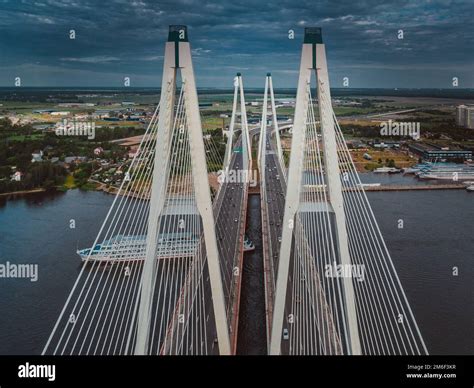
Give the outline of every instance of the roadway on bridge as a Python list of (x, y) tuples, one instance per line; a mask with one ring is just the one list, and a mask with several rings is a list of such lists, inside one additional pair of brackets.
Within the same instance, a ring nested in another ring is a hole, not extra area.
[[(216, 222), (216, 230), (222, 273), (224, 290), (229, 326), (233, 327), (234, 317), (234, 311), (239, 283), (240, 281), (240, 274), (234, 277), (234, 268), (240, 267), (239, 259), (242, 246), (245, 220), (243, 217), (246, 212), (243, 207), (246, 202), (246, 189), (244, 183), (237, 181), (227, 180), (222, 183), (221, 188), (216, 199), (216, 204), (214, 210), (214, 215)], [(229, 171), (237, 172), (243, 168), (243, 156), (240, 138), (236, 143), (231, 160), (229, 164)]]
[[(216, 196), (214, 204), (214, 214), (216, 229), (216, 234), (220, 260), (225, 303), (228, 323), (232, 329), (231, 338), (231, 342), (235, 333), (234, 324), (235, 318), (234, 314), (236, 306), (240, 279), (240, 276), (234, 276), (234, 268), (239, 266), (240, 251), (243, 239), (241, 235), (245, 221), (242, 216), (245, 214), (243, 207), (245, 202), (244, 183), (225, 180), (222, 184)], [(204, 274), (205, 278), (205, 290), (204, 305), (210, 306), (206, 318), (206, 331), (210, 340), (208, 343), (208, 354), (219, 354), (216, 330), (213, 316), (211, 287), (207, 270), (207, 267)], [(237, 171), (243, 167), (243, 157), (240, 137), (235, 145), (229, 166), (229, 170)]]
[[(231, 347), (235, 330), (236, 319), (235, 314), (238, 301), (238, 293), (240, 285), (240, 276), (234, 276), (234, 267), (240, 267), (239, 260), (241, 256), (243, 228), (245, 223), (243, 206), (246, 202), (245, 199), (246, 191), (243, 183), (225, 179), (220, 186), (214, 200), (213, 207), (217, 242), (219, 254), (224, 295), (228, 324), (231, 329)], [(205, 332), (207, 336), (207, 343), (191, 344), (193, 348), (182, 349), (180, 354), (195, 354), (201, 352), (196, 348), (206, 346), (206, 354), (219, 355), (219, 350), (213, 308), (211, 287), (208, 269), (206, 264), (201, 275), (204, 279), (204, 304), (207, 308), (205, 321), (206, 325)], [(235, 145), (228, 169), (236, 171), (243, 167), (243, 157), (240, 137)], [(168, 331), (168, 337), (182, 332), (182, 328), (176, 325)], [(183, 306), (177, 306), (175, 314), (183, 313)], [(182, 292), (193, 292), (188, 286)], [(170, 349), (166, 349), (163, 353), (168, 353)], [(187, 330), (194, 330), (193, 327)]]

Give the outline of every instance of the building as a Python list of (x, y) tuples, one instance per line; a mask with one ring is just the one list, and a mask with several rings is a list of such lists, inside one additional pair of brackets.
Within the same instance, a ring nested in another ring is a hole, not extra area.
[(104, 109), (98, 109), (93, 113), (93, 117), (96, 118), (105, 118), (110, 116), (110, 110)]
[(56, 110), (52, 109), (39, 109), (37, 110), (33, 110), (33, 113), (40, 114), (44, 114), (48, 113), (50, 114)]
[(66, 116), (70, 114), (70, 112), (68, 111), (53, 111), (49, 113), (53, 116)]
[(73, 163), (75, 164), (79, 164), (83, 162), (87, 162), (87, 157), (83, 156), (69, 156), (64, 158), (64, 162), (69, 165)]
[(474, 106), (472, 105), (469, 106), (465, 105), (461, 105), (456, 108), (456, 124), (463, 127), (467, 128), (474, 129)]
[(54, 128), (54, 125), (50, 124), (36, 124), (32, 126), (34, 127), (33, 128), (37, 130), (46, 131), (46, 130)]
[(73, 102), (69, 103), (59, 103), (58, 106), (61, 107), (92, 107), (96, 105), (97, 104), (91, 103), (84, 103), (76, 102)]
[(36, 162), (40, 162), (42, 161), (43, 151), (41, 150), (39, 151), (35, 151), (37, 152), (32, 153), (32, 158), (31, 162), (33, 163)]
[(400, 143), (395, 141), (381, 141), (383, 142), (375, 141), (369, 141), (368, 144), (372, 146), (374, 148), (384, 149), (387, 148), (394, 148), (399, 149), (400, 147)]
[(472, 159), (472, 151), (468, 150), (456, 149), (450, 149), (447, 147), (440, 147), (435, 145), (423, 143), (409, 143), (408, 146), (410, 150), (421, 157), (426, 160), (458, 159)]
[(22, 175), (24, 174), (19, 171), (17, 171), (11, 176), (11, 180), (13, 181), (17, 181), (17, 182), (21, 181), (21, 179)]
[(361, 141), (352, 139), (353, 140), (347, 140), (346, 143), (348, 148), (351, 149), (366, 149), (366, 144)]

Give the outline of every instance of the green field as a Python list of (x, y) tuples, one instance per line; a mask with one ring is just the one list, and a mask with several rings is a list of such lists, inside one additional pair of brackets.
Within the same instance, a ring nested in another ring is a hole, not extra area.
[[(211, 129), (222, 128), (223, 120), (222, 118), (214, 117), (203, 117), (202, 119), (202, 123), (203, 131), (206, 131)], [(228, 125), (230, 120), (229, 118), (225, 118), (225, 125)]]
[(36, 134), (28, 135), (17, 135), (11, 136), (6, 139), (9, 141), (21, 141), (19, 142), (30, 140), (40, 140), (44, 138), (44, 134), (38, 133), (34, 133)]

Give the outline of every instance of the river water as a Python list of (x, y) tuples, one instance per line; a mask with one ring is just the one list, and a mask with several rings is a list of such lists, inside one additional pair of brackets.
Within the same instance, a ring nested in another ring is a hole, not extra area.
[[(368, 196), (427, 346), (430, 354), (473, 354), (472, 323), (474, 319), (474, 298), (472, 282), (474, 274), (474, 194), (463, 190), (421, 190), (400, 192), (370, 192)], [(0, 354), (40, 354), (80, 269), (80, 259), (74, 251), (91, 245), (113, 199), (111, 195), (98, 192), (84, 192), (74, 190), (66, 193), (41, 193), (0, 202), (0, 262), (38, 264), (39, 276), (36, 282), (25, 279), (0, 279)], [(266, 350), (265, 336), (262, 264), (258, 235), (261, 229), (258, 196), (251, 196), (249, 203), (248, 234), (256, 240), (257, 251), (245, 255), (239, 326), (239, 354), (264, 354)], [(401, 183), (415, 183), (413, 178), (398, 176), (362, 174), (364, 182)], [(452, 274), (454, 265), (460, 269), (457, 277)], [(397, 228), (400, 218), (404, 223), (404, 229)], [(75, 229), (69, 228), (72, 218), (75, 222)]]

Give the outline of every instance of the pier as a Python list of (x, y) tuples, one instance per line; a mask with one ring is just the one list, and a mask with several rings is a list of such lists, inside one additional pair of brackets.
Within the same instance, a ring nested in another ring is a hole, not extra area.
[(366, 191), (401, 191), (422, 190), (443, 190), (462, 189), (466, 189), (466, 186), (463, 184), (430, 184), (428, 185), (392, 185), (370, 186), (365, 186), (364, 189)]

